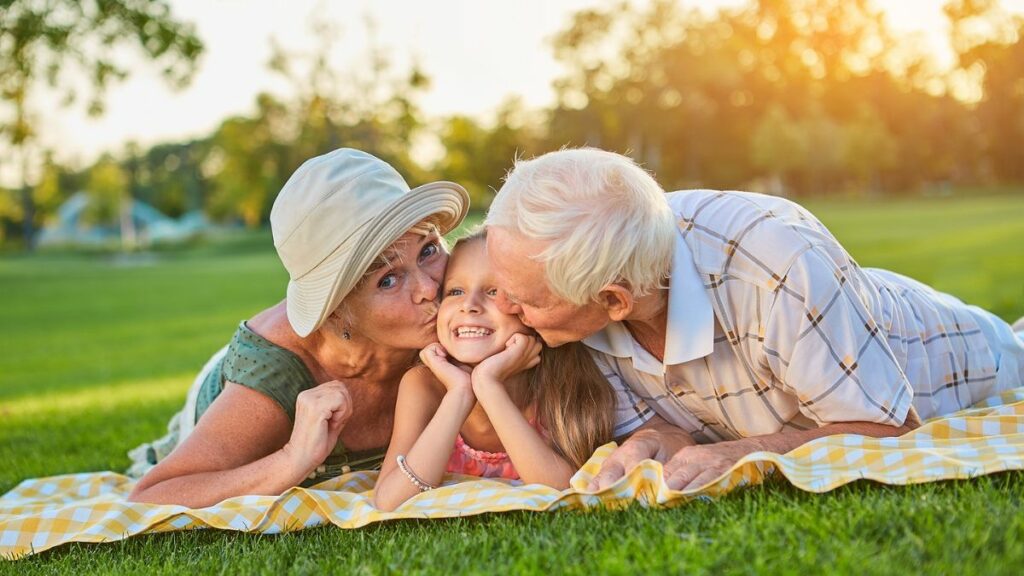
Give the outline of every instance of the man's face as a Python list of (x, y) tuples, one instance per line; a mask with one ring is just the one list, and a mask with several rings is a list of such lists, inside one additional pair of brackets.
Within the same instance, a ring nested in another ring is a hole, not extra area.
[(528, 239), (505, 229), (492, 227), (487, 230), (487, 251), (498, 292), (496, 299), (497, 307), (504, 313), (517, 315), (525, 325), (534, 329), (548, 346), (556, 347), (569, 342), (579, 341), (604, 328), (609, 322), (607, 311), (596, 302), (590, 302), (582, 306), (578, 306), (559, 297), (551, 291), (547, 282), (543, 264), (532, 259), (546, 247), (543, 242)]

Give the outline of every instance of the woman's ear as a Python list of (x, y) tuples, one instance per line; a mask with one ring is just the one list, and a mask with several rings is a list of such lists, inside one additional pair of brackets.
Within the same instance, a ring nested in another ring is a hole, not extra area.
[(632, 311), (635, 302), (631, 290), (624, 286), (617, 284), (608, 284), (598, 293), (598, 301), (606, 311), (611, 321), (620, 322), (627, 318)]

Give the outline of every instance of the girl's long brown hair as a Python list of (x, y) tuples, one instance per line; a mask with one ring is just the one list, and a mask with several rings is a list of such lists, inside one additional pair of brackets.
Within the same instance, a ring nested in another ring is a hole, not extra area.
[[(540, 364), (531, 370), (527, 377), (527, 391), (512, 391), (514, 400), (521, 406), (535, 405), (538, 420), (545, 430), (556, 450), (576, 468), (580, 468), (589, 458), (597, 447), (612, 440), (615, 396), (610, 384), (595, 364), (586, 346), (578, 341), (553, 348), (545, 345), (540, 355)], [(455, 247), (486, 238), (486, 228), (480, 227), (458, 241)]]

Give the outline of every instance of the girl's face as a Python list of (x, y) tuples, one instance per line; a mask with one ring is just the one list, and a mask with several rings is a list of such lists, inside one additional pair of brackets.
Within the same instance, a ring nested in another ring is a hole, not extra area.
[(487, 257), (483, 239), (474, 239), (459, 245), (449, 260), (442, 291), (442, 298), (438, 314), (437, 331), (439, 342), (452, 357), (465, 364), (474, 365), (491, 356), (504, 350), (506, 342), (513, 334), (530, 332), (516, 316), (501, 313), (495, 304), (494, 299), (497, 293)]
[(425, 236), (411, 232), (404, 235), (384, 252), (360, 284), (345, 300), (354, 316), (353, 328), (360, 336), (384, 346), (401, 349), (420, 349), (435, 341), (437, 330), (436, 323), (440, 285), (445, 272), (448, 256), (440, 238), (435, 232)]

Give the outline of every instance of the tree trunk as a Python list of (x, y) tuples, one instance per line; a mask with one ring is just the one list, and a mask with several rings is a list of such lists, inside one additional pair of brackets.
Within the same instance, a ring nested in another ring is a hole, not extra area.
[(28, 169), (28, 149), (23, 143), (19, 148), (21, 159), (22, 198), (23, 218), (23, 236), (26, 250), (30, 251), (34, 250), (35, 244), (35, 231), (34, 227), (35, 207), (32, 188), (29, 184)]

